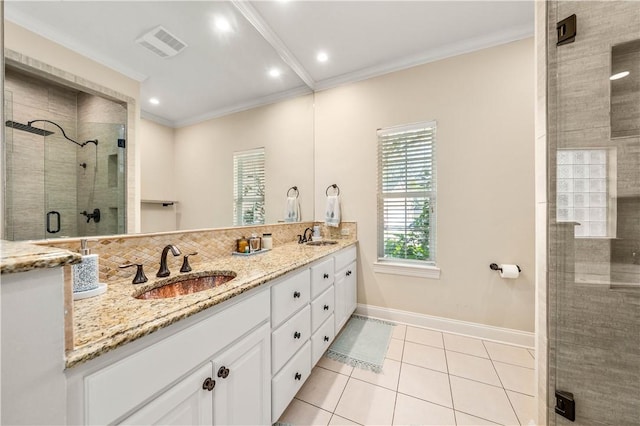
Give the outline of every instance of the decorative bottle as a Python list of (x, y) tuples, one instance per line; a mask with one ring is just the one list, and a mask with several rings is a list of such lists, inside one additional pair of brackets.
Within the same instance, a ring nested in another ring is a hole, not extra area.
[(72, 266), (73, 293), (83, 292), (95, 289), (99, 286), (99, 274), (98, 264), (99, 260), (97, 254), (91, 254), (87, 239), (82, 239), (80, 252), (82, 256), (82, 262)]

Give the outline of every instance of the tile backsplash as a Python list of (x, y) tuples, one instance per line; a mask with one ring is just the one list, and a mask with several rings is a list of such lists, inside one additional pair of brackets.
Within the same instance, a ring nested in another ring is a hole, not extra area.
[[(147, 276), (152, 277), (158, 268), (162, 249), (168, 244), (176, 245), (184, 255), (197, 252), (197, 256), (190, 257), (191, 267), (197, 268), (199, 263), (209, 261), (220, 255), (226, 255), (234, 251), (237, 239), (243, 236), (248, 237), (253, 233), (260, 236), (264, 233), (271, 233), (274, 247), (286, 243), (297, 241), (297, 235), (315, 224), (321, 225), (321, 233), (325, 239), (336, 239), (348, 237), (354, 239), (357, 235), (356, 222), (344, 222), (337, 228), (330, 228), (319, 222), (300, 222), (253, 226), (186, 231), (179, 231), (159, 233), (97, 237), (89, 245), (94, 253), (99, 255), (100, 281), (106, 283), (118, 280), (131, 278), (133, 271), (129, 269), (121, 270), (118, 265), (133, 263), (143, 263)], [(80, 246), (79, 238), (60, 240), (46, 240), (37, 242), (37, 244), (67, 249), (71, 251), (78, 251)], [(168, 255), (168, 265), (171, 270), (178, 270), (182, 262), (182, 256), (175, 256)]]

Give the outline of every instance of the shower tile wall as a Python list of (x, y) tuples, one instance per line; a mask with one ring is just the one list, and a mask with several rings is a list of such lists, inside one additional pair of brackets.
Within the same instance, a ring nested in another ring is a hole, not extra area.
[(78, 217), (78, 227), (79, 235), (103, 235), (124, 233), (125, 214), (124, 201), (124, 149), (118, 147), (117, 143), (122, 126), (114, 123), (126, 123), (127, 113), (125, 106), (100, 97), (80, 92), (78, 96), (78, 108), (79, 138), (83, 141), (93, 139), (98, 139), (97, 152), (95, 145), (90, 144), (83, 148), (78, 148), (78, 160), (87, 164), (87, 168), (79, 171), (78, 178), (78, 205), (80, 209), (92, 212), (94, 208), (101, 208), (101, 220), (98, 224), (93, 221), (88, 223), (83, 215)]
[[(7, 128), (6, 132), (7, 138), (5, 147), (8, 151), (6, 167), (7, 180), (13, 183), (7, 186), (6, 224), (5, 232), (8, 237), (16, 240), (37, 239), (62, 235), (77, 235), (76, 175), (67, 171), (77, 166), (75, 146), (62, 138), (57, 130), (55, 134), (48, 137), (46, 145), (44, 137), (26, 132)], [(29, 121), (37, 119), (45, 119), (58, 122), (72, 138), (76, 136), (76, 92), (62, 87), (45, 84), (40, 80), (18, 73), (8, 68), (5, 72), (5, 90), (11, 93), (11, 117), (6, 118), (25, 124)], [(49, 234), (45, 232), (44, 220), (46, 212), (52, 210), (60, 212), (61, 222), (61, 232), (57, 234)], [(34, 123), (36, 127), (54, 130), (51, 125), (44, 123)]]
[[(640, 275), (621, 275), (620, 265), (633, 271), (635, 258), (640, 254), (640, 223), (640, 138), (628, 134), (623, 138), (611, 138), (610, 99), (611, 50), (613, 45), (640, 38), (640, 5), (636, 2), (581, 2), (555, 1), (548, 3), (548, 89), (549, 233), (548, 279), (549, 303), (549, 379), (548, 407), (549, 425), (614, 425), (637, 424), (640, 409)], [(611, 157), (617, 181), (613, 188), (614, 217), (616, 224), (616, 238), (574, 238), (574, 223), (556, 223), (556, 150), (597, 148), (611, 149), (616, 154)], [(579, 31), (575, 43), (556, 47), (555, 23), (576, 13)], [(554, 412), (556, 389), (573, 392), (576, 402), (576, 422), (572, 423)], [(629, 279), (635, 288), (616, 288), (615, 283), (620, 278)]]

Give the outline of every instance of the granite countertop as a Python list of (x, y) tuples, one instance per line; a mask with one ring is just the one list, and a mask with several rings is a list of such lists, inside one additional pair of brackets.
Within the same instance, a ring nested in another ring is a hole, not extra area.
[(17, 242), (1, 240), (1, 247), (0, 270), (1, 274), (24, 272), (35, 269), (44, 268), (50, 268), (78, 263), (82, 260), (80, 254), (71, 252), (67, 250), (31, 244), (24, 242)]
[[(149, 282), (139, 285), (133, 285), (130, 280), (109, 283), (107, 292), (101, 296), (74, 301), (74, 349), (67, 353), (66, 364), (68, 368), (95, 358), (100, 355), (229, 299), (312, 262), (356, 243), (356, 238), (339, 239), (336, 245), (310, 246), (289, 243), (278, 246), (267, 252), (251, 256), (234, 256), (230, 254), (217, 258), (214, 262), (201, 263), (195, 258), (191, 259), (193, 271), (184, 275), (173, 269), (172, 276), (166, 278), (156, 278), (148, 271)], [(197, 277), (207, 275), (207, 271), (232, 271), (238, 274), (235, 278), (215, 288), (188, 295), (165, 299), (139, 300), (132, 297), (148, 289), (154, 288), (187, 276)]]

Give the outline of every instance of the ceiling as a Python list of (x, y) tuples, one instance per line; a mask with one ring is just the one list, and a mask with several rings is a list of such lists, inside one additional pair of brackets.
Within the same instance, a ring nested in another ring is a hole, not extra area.
[[(534, 24), (534, 1), (203, 1), (29, 1), (5, 0), (5, 18), (141, 82), (141, 107), (143, 116), (173, 127), (179, 127), (286, 98), (359, 80), (443, 58), (532, 36)], [(188, 45), (172, 58), (161, 58), (134, 41), (159, 24)], [(214, 24), (221, 18), (228, 20), (230, 31), (222, 31)], [(327, 54), (328, 60), (320, 63), (316, 58), (320, 50)], [(281, 73), (274, 78), (268, 73), (275, 68)], [(149, 98), (158, 98), (159, 104), (149, 104)]]

